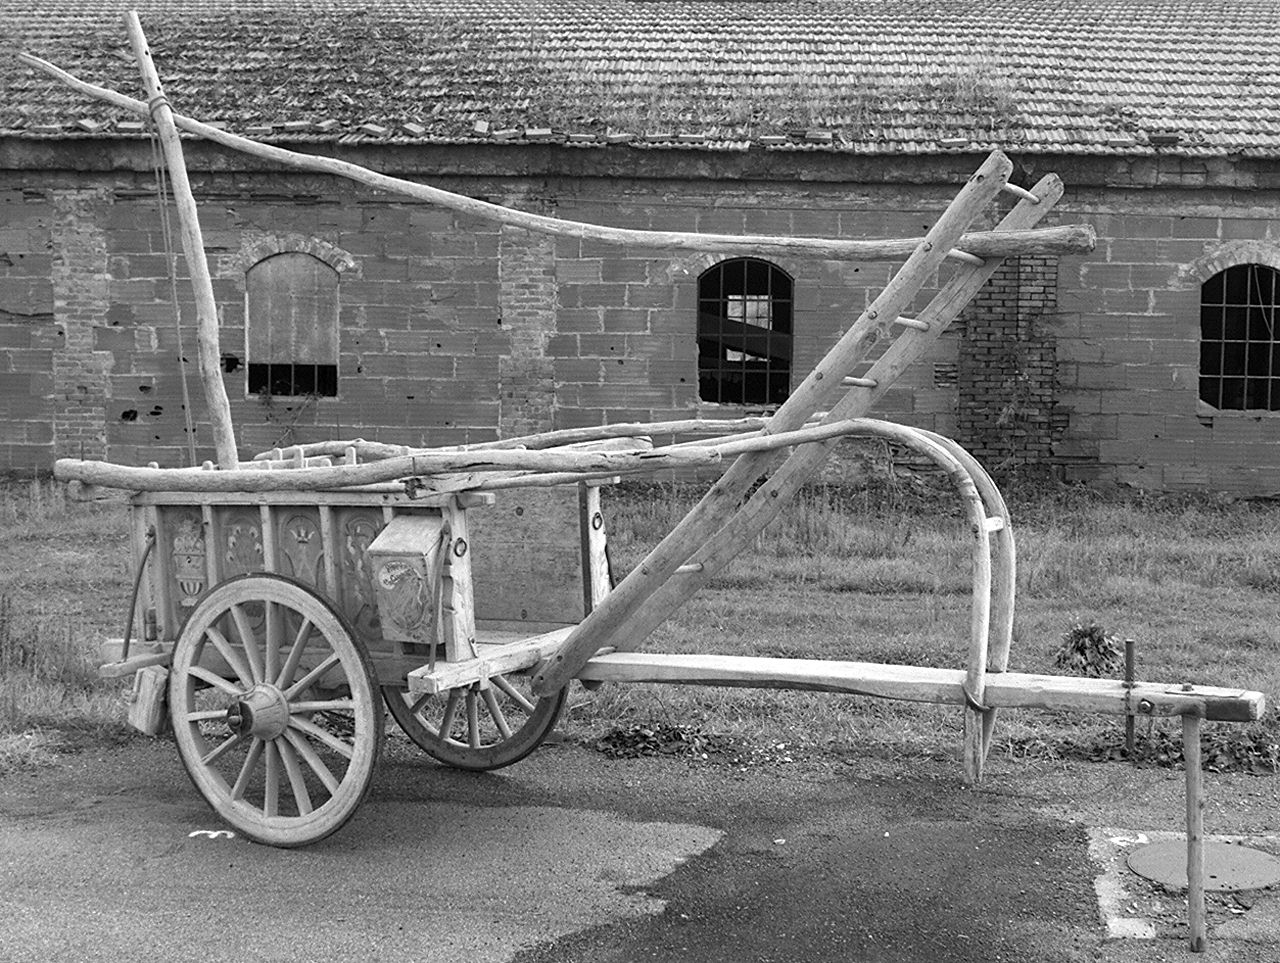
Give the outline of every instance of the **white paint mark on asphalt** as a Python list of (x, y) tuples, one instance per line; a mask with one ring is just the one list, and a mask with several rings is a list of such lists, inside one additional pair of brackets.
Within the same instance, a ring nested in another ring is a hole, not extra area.
[(1157, 934), (1155, 921), (1134, 915), (1134, 905), (1126, 888), (1125, 881), (1130, 874), (1125, 861), (1128, 849), (1147, 840), (1146, 834), (1134, 834), (1115, 829), (1097, 828), (1089, 831), (1089, 856), (1101, 870), (1094, 880), (1101, 920), (1107, 929), (1107, 938), (1154, 939)]
[(211, 839), (234, 839), (236, 835), (233, 831), (227, 830), (196, 830), (188, 833), (188, 838), (192, 838), (203, 837)]

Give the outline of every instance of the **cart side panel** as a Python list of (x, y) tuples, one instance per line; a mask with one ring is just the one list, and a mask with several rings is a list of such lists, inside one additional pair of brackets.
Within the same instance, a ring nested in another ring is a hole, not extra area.
[(371, 563), (367, 553), (368, 548), (385, 525), (384, 514), (380, 507), (335, 507), (331, 525), (338, 590), (329, 596), (360, 636), (375, 651), (391, 647), (382, 637)]
[(486, 620), (529, 624), (531, 629), (575, 623), (585, 616), (583, 554), (579, 533), (580, 513), (576, 487), (566, 488), (528, 488), (501, 492), (494, 507), (469, 513), (476, 618)]
[(201, 595), (208, 590), (207, 541), (203, 516), (199, 505), (158, 506), (156, 519), (157, 537), (155, 550), (160, 574), (158, 600), (159, 638), (172, 640), (176, 637), (183, 623)]

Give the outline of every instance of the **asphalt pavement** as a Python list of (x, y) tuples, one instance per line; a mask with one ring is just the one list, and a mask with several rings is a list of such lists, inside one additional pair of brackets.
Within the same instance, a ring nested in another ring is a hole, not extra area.
[[(348, 827), (317, 845), (289, 852), (260, 846), (228, 834), (191, 787), (169, 742), (137, 740), (63, 757), (55, 767), (0, 778), (0, 961), (347, 961), (351, 960), (549, 963), (628, 961), (1009, 961), (1129, 963), (1189, 959), (1172, 896), (1154, 939), (1114, 939), (1098, 904), (1099, 863), (1089, 853), (1099, 825), (1178, 829), (1178, 783), (1160, 772), (1125, 776), (1118, 766), (1041, 767), (995, 762), (982, 789), (965, 788), (954, 761), (831, 759), (736, 765), (729, 761), (674, 758), (612, 759), (580, 746), (550, 744), (513, 768), (490, 774), (459, 773), (437, 766), (401, 740), (390, 743), (369, 798)], [(1213, 938), (1208, 959), (1276, 963), (1280, 957), (1275, 894), (1261, 893), (1246, 912), (1228, 917), (1225, 903), (1211, 907), (1214, 925), (1238, 927), (1251, 914), (1261, 925), (1235, 938)], [(1279, 810), (1268, 779), (1225, 787), (1239, 824), (1261, 833)], [(1139, 806), (1132, 796), (1133, 778), (1151, 790)]]

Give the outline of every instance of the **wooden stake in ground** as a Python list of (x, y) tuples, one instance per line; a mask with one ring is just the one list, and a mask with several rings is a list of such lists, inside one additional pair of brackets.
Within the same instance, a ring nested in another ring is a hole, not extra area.
[(131, 11), (125, 14), (125, 21), (131, 43), (149, 99), (150, 112), (156, 126), (172, 186), (185, 254), (191, 276), (197, 311), (198, 366), (208, 409), (219, 468), (235, 469), (239, 464), (228, 399), (221, 375), (217, 311), (196, 208), (172, 111), (162, 89), (137, 13)]
[(1183, 748), (1186, 777), (1186, 816), (1189, 940), (1190, 949), (1194, 952), (1204, 952), (1207, 948), (1203, 826), (1204, 806), (1201, 763), (1201, 719), (1198, 713), (1190, 712), (1182, 715), (1183, 731)]

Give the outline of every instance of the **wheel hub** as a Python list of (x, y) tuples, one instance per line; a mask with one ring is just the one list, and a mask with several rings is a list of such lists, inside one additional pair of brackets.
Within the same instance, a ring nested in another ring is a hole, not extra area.
[(278, 738), (287, 730), (290, 712), (288, 702), (280, 689), (270, 684), (259, 683), (242, 696), (238, 701), (227, 709), (226, 724), (239, 735), (250, 735), (266, 740)]

